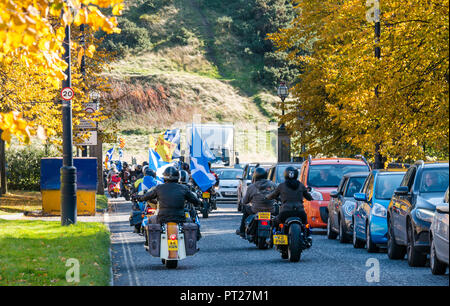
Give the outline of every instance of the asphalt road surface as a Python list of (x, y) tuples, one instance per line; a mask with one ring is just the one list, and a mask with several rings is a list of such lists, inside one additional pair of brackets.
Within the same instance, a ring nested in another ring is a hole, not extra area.
[[(233, 204), (219, 204), (217, 211), (212, 212), (207, 219), (200, 218), (202, 238), (198, 243), (200, 251), (193, 256), (180, 261), (177, 269), (169, 270), (162, 264), (160, 259), (149, 255), (143, 247), (144, 237), (134, 234), (128, 220), (131, 209), (131, 203), (120, 199), (110, 199), (115, 207), (115, 212), (110, 213), (108, 222), (112, 233), (113, 280), (114, 286), (165, 286), (169, 285), (186, 286), (363, 286), (367, 285), (402, 286), (449, 286), (449, 274), (442, 276), (432, 275), (429, 266), (418, 268), (409, 267), (406, 260), (389, 260), (385, 251), (371, 255), (364, 249), (354, 249), (351, 244), (340, 244), (338, 240), (328, 240), (323, 231), (313, 233), (313, 247), (303, 252), (300, 262), (294, 263), (281, 259), (280, 253), (274, 249), (260, 250), (254, 245), (236, 235), (235, 231), (239, 226), (241, 215)], [(379, 264), (378, 275), (376, 269)]]

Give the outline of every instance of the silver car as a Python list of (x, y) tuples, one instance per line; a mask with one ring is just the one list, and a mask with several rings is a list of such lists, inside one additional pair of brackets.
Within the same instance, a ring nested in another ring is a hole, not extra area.
[(216, 195), (217, 203), (236, 203), (237, 199), (237, 191), (239, 180), (237, 177), (242, 177), (243, 169), (229, 168), (217, 168), (219, 169), (214, 169), (215, 173), (219, 176), (220, 182), (219, 180), (219, 185), (216, 189)]
[(449, 191), (448, 187), (444, 197), (444, 201), (436, 206), (436, 210), (430, 229), (430, 240), (431, 244), (430, 251), (430, 265), (432, 273), (436, 275), (444, 275), (449, 264)]
[(242, 200), (244, 197), (248, 186), (252, 183), (252, 179), (253, 173), (257, 166), (266, 169), (267, 172), (273, 165), (273, 163), (251, 163), (246, 165), (245, 164), (242, 175), (239, 179), (239, 182), (237, 192), (237, 199), (238, 211), (242, 211)]

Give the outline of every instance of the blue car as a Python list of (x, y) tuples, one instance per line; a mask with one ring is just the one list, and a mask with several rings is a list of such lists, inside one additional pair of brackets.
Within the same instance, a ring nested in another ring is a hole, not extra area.
[(362, 248), (365, 246), (368, 252), (378, 252), (379, 246), (387, 244), (387, 236), (388, 232), (387, 219), (387, 210), (395, 189), (399, 186), (407, 169), (387, 169), (385, 170), (372, 170), (366, 179), (360, 193), (355, 193), (354, 198), (356, 201), (356, 207), (352, 218), (353, 230), (352, 240), (354, 248)]

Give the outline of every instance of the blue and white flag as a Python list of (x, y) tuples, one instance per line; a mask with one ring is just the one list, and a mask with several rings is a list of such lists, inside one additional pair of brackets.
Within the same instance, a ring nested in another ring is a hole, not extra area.
[(108, 161), (112, 160), (112, 157), (114, 153), (115, 148), (115, 144), (113, 147), (114, 148), (109, 149), (106, 153), (106, 157)]
[(156, 172), (163, 166), (164, 166), (168, 164), (168, 162), (163, 161), (159, 154), (154, 150), (153, 149), (149, 149), (149, 168), (155, 171)]
[(164, 133), (164, 139), (177, 145), (174, 152), (173, 153), (172, 157), (173, 159), (178, 158), (181, 156), (181, 152), (180, 141), (181, 137), (180, 133), (180, 129), (176, 128), (178, 129), (166, 130)]
[(119, 159), (120, 161), (123, 156), (123, 151), (120, 147), (118, 151), (119, 153)]
[(214, 175), (210, 171), (207, 158), (203, 157), (193, 157), (191, 156), (190, 160), (191, 176), (192, 178), (202, 191), (203, 193), (209, 189), (216, 183), (216, 179)]
[(203, 157), (210, 161), (215, 159), (215, 156), (209, 147), (205, 140), (203, 140), (198, 132), (198, 131), (193, 125), (192, 128), (192, 138), (190, 150), (190, 155), (194, 157)]

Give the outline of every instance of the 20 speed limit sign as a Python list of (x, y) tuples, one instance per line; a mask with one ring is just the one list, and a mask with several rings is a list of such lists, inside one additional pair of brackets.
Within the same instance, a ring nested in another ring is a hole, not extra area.
[(68, 87), (62, 89), (61, 94), (62, 99), (66, 101), (70, 101), (73, 97), (74, 96), (74, 92), (72, 88)]

